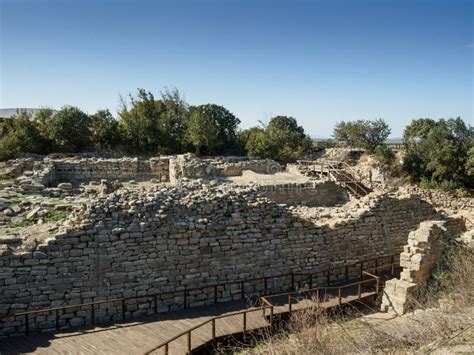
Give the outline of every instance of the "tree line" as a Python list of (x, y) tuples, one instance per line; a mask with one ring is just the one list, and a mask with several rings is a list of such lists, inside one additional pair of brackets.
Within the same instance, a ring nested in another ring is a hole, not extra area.
[(193, 151), (199, 155), (245, 155), (272, 158), (284, 162), (292, 161), (311, 147), (311, 140), (293, 117), (277, 116), (271, 119), (268, 124), (244, 130), (239, 129), (240, 120), (226, 108), (217, 104), (189, 105), (177, 90), (164, 90), (157, 99), (150, 91), (138, 89), (137, 94), (121, 99), (121, 106), (116, 119), (107, 108), (90, 115), (75, 106), (64, 106), (58, 112), (48, 108), (40, 110), (33, 116), (25, 111), (21, 111), (0, 125), (0, 159), (4, 160), (18, 156), (23, 153), (33, 153), (38, 154), (105, 151), (111, 151), (137, 155), (177, 154)]
[(381, 118), (372, 121), (364, 120), (351, 121), (347, 122), (343, 121), (336, 124), (333, 135), (336, 140), (344, 143), (348, 146), (362, 147), (388, 165), (399, 165), (397, 170), (399, 174), (407, 174), (413, 182), (419, 183), (422, 187), (433, 188), (454, 189), (462, 187), (474, 188), (474, 129), (459, 117), (455, 118), (434, 120), (427, 118), (414, 119), (405, 129), (403, 134), (404, 152), (401, 163), (395, 160), (395, 154), (385, 143), (391, 131), (388, 125)]
[[(293, 117), (277, 115), (267, 122), (248, 129), (239, 129), (240, 119), (223, 106), (215, 104), (189, 105), (177, 90), (166, 90), (156, 97), (149, 91), (138, 89), (137, 93), (122, 99), (117, 119), (106, 109), (102, 109), (93, 114), (88, 114), (76, 107), (66, 105), (57, 112), (47, 108), (39, 110), (33, 117), (23, 110), (0, 124), (0, 160), (16, 157), (23, 153), (34, 153), (39, 154), (107, 151), (146, 156), (194, 152), (198, 155), (245, 155), (274, 159), (283, 163), (294, 162), (315, 148), (311, 139)], [(362, 147), (388, 165), (398, 165), (398, 173), (408, 175), (413, 181), (429, 187), (455, 188), (461, 186), (474, 187), (474, 129), (459, 118), (435, 120), (424, 118), (414, 120), (405, 128), (403, 137), (405, 150), (401, 165), (395, 158), (395, 154), (385, 142), (392, 131), (384, 119), (347, 121), (338, 122), (334, 127), (333, 136), (335, 141), (349, 147)]]

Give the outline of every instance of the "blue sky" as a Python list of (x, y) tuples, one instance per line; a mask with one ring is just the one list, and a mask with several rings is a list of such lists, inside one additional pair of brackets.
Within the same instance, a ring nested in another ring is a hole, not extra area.
[(243, 127), (249, 127), (278, 114), (294, 116), (311, 136), (329, 136), (336, 121), (382, 117), (392, 126), (392, 137), (398, 137), (411, 119), (421, 117), (460, 117), (473, 125), (474, 1), (450, 0), (370, 0), (297, 1), (230, 0), (158, 1), (0, 0), (1, 22), (0, 107), (60, 107), (66, 104), (78, 106), (90, 113), (107, 106), (114, 114), (119, 106), (119, 96), (144, 88), (157, 94), (165, 87), (177, 87), (191, 104), (214, 103), (224, 105), (241, 119)]

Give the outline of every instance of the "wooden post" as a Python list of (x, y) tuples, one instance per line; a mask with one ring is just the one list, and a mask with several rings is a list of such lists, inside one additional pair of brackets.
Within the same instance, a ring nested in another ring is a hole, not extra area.
[(91, 324), (94, 324), (95, 320), (95, 305), (93, 302), (91, 312)]
[(361, 262), (360, 269), (360, 278), (362, 281), (363, 277), (363, 262)]
[(164, 351), (165, 355), (168, 355), (169, 353), (169, 343), (166, 343), (165, 346), (165, 350)]
[(310, 274), (309, 287), (309, 289), (312, 289), (313, 281), (313, 276), (314, 275)]
[(358, 298), (360, 301), (361, 297), (361, 285), (359, 282), (358, 287)]
[(187, 288), (188, 287), (184, 286), (184, 298), (183, 296), (184, 304), (184, 309), (187, 309)]
[(125, 306), (125, 299), (123, 298), (121, 302), (123, 304), (121, 305), (122, 311), (122, 320), (126, 319), (125, 318), (125, 311), (126, 313)]
[(288, 301), (289, 313), (293, 312), (292, 311), (291, 295), (288, 295)]
[(28, 314), (25, 314), (25, 332), (27, 336), (29, 333), (29, 321)]
[(191, 342), (191, 332), (190, 330), (187, 334), (187, 342), (188, 354), (191, 354), (192, 347)]
[(216, 337), (216, 323), (215, 318), (213, 318), (211, 323), (212, 331), (212, 340), (215, 341)]
[(55, 312), (55, 322), (56, 330), (59, 330), (59, 309), (56, 309)]
[(378, 275), (378, 260), (376, 257), (375, 262), (375, 273), (373, 274)]
[(341, 306), (342, 302), (341, 292), (341, 288), (339, 286), (338, 291), (338, 298), (339, 306)]
[(274, 308), (275, 307), (271, 306), (270, 311), (270, 326), (272, 329), (273, 325), (273, 322)]
[(380, 285), (379, 284), (379, 278), (377, 278), (376, 281), (376, 294), (380, 293), (379, 292)]
[(320, 292), (319, 287), (316, 291), (317, 304), (319, 308), (320, 300)]
[(245, 333), (247, 329), (247, 314), (245, 311), (243, 314), (243, 332)]

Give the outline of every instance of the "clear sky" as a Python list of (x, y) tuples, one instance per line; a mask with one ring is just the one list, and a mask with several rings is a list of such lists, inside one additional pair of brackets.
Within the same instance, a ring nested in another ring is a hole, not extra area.
[(452, 0), (334, 0), (330, 1), (198, 0), (152, 1), (0, 0), (1, 22), (0, 107), (60, 107), (66, 104), (78, 106), (91, 113), (100, 108), (109, 108), (115, 114), (119, 105), (119, 96), (144, 88), (157, 94), (165, 87), (177, 87), (191, 104), (216, 103), (226, 107), (241, 119), (244, 128), (278, 114), (294, 116), (311, 136), (330, 136), (334, 123), (341, 120), (383, 117), (393, 128), (392, 137), (399, 137), (405, 125), (413, 118), (424, 117), (436, 118), (460, 116), (473, 125), (474, 1)]

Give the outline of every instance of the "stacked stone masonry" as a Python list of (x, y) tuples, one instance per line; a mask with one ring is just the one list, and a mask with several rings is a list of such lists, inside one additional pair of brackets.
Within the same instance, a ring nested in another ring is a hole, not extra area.
[(400, 265), (403, 269), (399, 279), (391, 279), (386, 282), (384, 292), (381, 308), (385, 311), (396, 314), (403, 314), (412, 309), (416, 303), (419, 291), (425, 287), (431, 276), (432, 269), (441, 258), (449, 238), (453, 239), (459, 235), (464, 228), (463, 222), (459, 219), (452, 219), (448, 221), (428, 221), (422, 222), (417, 230), (410, 233), (408, 239), (408, 244), (403, 247), (403, 251), (400, 256)]
[[(210, 185), (191, 184), (172, 187), (162, 187), (150, 192), (131, 191), (111, 194), (87, 207), (75, 211), (66, 223), (67, 229), (55, 236), (32, 252), (17, 253), (5, 250), (0, 257), (0, 334), (4, 336), (25, 332), (24, 317), (13, 317), (16, 312), (131, 296), (143, 296), (158, 293), (159, 312), (183, 308), (183, 290), (235, 280), (294, 272), (315, 272), (331, 267), (334, 271), (331, 277), (336, 279), (344, 276), (338, 273), (338, 268), (378, 257), (389, 257), (401, 251), (406, 242), (409, 232), (416, 229), (421, 221), (434, 219), (436, 213), (430, 205), (415, 196), (384, 195), (371, 198), (367, 197), (342, 218), (330, 224), (321, 224), (317, 220), (300, 216), (287, 206), (271, 201), (255, 188), (237, 189)], [(90, 322), (90, 308), (68, 310), (60, 314), (59, 322), (60, 328), (80, 325)], [(127, 302), (126, 317), (132, 317), (154, 312), (151, 299)], [(191, 307), (213, 303), (213, 288), (191, 292), (187, 301)], [(107, 304), (96, 310), (96, 318), (103, 321), (121, 318), (120, 304)], [(55, 328), (54, 314), (42, 314), (30, 317), (31, 330)], [(219, 302), (241, 297), (238, 283), (218, 289)], [(274, 291), (283, 289), (290, 281), (278, 280), (267, 285)], [(264, 287), (260, 282), (249, 286), (246, 292), (257, 292)]]

